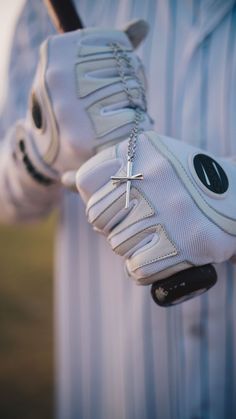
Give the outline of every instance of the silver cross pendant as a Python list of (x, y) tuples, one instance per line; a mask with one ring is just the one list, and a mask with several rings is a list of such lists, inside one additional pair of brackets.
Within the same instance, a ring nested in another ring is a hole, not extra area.
[(127, 171), (126, 176), (122, 177), (123, 176), (112, 176), (111, 178), (113, 182), (113, 184), (126, 182), (126, 194), (125, 209), (129, 208), (130, 200), (131, 181), (134, 180), (143, 180), (143, 176), (141, 173), (134, 175), (132, 173), (133, 166), (133, 162), (130, 160), (128, 160), (127, 165)]

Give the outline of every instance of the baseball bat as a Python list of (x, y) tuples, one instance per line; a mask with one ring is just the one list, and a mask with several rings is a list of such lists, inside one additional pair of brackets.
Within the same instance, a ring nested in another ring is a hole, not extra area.
[[(159, 305), (165, 307), (178, 304), (203, 293), (213, 286), (217, 282), (217, 277), (215, 269), (211, 264), (194, 267), (179, 272), (167, 278), (158, 281), (152, 284), (151, 289), (151, 294), (154, 301)], [(75, 8), (72, 0), (44, 0), (47, 9), (50, 17), (57, 31), (61, 33), (72, 31), (77, 29), (81, 29), (84, 27), (81, 19)]]

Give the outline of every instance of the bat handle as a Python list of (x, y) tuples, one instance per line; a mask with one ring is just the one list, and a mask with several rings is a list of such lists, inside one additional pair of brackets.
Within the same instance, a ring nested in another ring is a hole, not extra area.
[(79, 15), (76, 10), (76, 9), (72, 0), (44, 0), (44, 3), (47, 9), (49, 15), (55, 27), (58, 32), (63, 33), (73, 31), (78, 29), (82, 29), (84, 26), (82, 21)]
[(195, 297), (205, 292), (215, 284), (217, 280), (217, 275), (215, 269), (211, 264), (201, 266), (197, 267), (193, 267), (177, 273), (167, 278), (158, 281), (152, 284), (151, 290), (151, 294), (153, 299), (155, 303), (161, 306), (166, 307), (178, 304)]

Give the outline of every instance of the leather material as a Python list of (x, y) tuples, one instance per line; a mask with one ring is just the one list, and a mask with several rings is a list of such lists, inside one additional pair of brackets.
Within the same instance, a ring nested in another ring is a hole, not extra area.
[(166, 137), (158, 136), (152, 132), (147, 134), (154, 146), (160, 152), (170, 161), (176, 171), (187, 189), (198, 206), (204, 213), (206, 216), (220, 227), (230, 234), (236, 235), (236, 170), (236, 166), (225, 159), (219, 158), (217, 160), (227, 174), (229, 181), (229, 187), (224, 195), (213, 194), (205, 188), (204, 189), (200, 186), (200, 182), (196, 181), (196, 175), (194, 176), (193, 171), (192, 158), (201, 150), (177, 141)]

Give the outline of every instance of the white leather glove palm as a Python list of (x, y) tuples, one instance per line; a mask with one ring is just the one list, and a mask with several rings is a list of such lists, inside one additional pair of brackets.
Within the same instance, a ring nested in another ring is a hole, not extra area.
[[(140, 93), (140, 85), (144, 83), (144, 75), (141, 62), (135, 54), (130, 38), (135, 46), (145, 37), (147, 29), (144, 22), (140, 21), (130, 25), (126, 31), (98, 29), (85, 29), (51, 37), (41, 46), (40, 60), (33, 86), (29, 109), (26, 120), (17, 124), (16, 135), (20, 145), (20, 152), (26, 160), (27, 170), (34, 172), (36, 166), (36, 171), (52, 179), (58, 180), (65, 171), (69, 169), (77, 168), (90, 157), (100, 148), (127, 138), (133, 123), (135, 113), (134, 108), (137, 106), (143, 109), (141, 127), (146, 130), (150, 125), (150, 120), (145, 111), (144, 99)], [(132, 105), (129, 101), (119, 74), (118, 59), (129, 91), (132, 97)], [(116, 45), (122, 53), (122, 60), (119, 52), (116, 60), (112, 45)]]
[(116, 253), (125, 257), (128, 273), (140, 284), (149, 284), (190, 267), (220, 262), (230, 259), (236, 252), (236, 166), (225, 159), (212, 158), (209, 154), (171, 138), (162, 137), (151, 131), (140, 135), (138, 139), (133, 173), (142, 173), (145, 179), (138, 181), (132, 181), (130, 209), (124, 210), (126, 183), (112, 184), (110, 176), (126, 176), (127, 154), (127, 141), (103, 151), (82, 166), (76, 176), (76, 185), (87, 206), (87, 215), (94, 228), (106, 236), (112, 248)]

